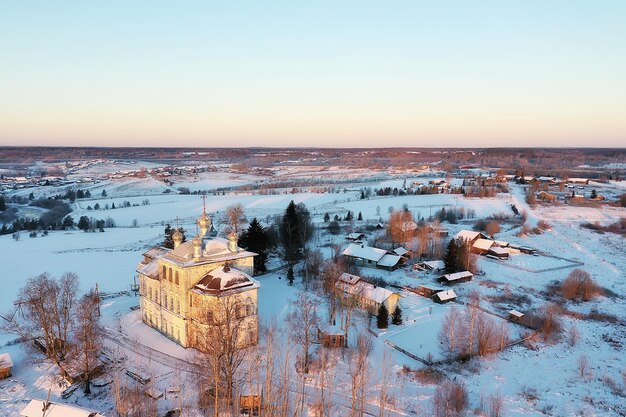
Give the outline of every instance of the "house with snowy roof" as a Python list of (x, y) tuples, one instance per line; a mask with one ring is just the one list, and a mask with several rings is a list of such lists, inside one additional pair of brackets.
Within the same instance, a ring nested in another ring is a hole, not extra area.
[(394, 311), (401, 297), (399, 293), (372, 284), (365, 281), (359, 276), (347, 273), (343, 273), (335, 283), (335, 287), (338, 297), (342, 299), (347, 299), (355, 301), (357, 306), (367, 311), (373, 315), (377, 315), (381, 305), (384, 305), (391, 314)]
[(443, 304), (454, 301), (455, 300), (457, 296), (454, 291), (455, 290), (450, 289), (448, 290), (440, 291), (434, 294), (432, 298), (434, 302), (441, 304)]
[(84, 408), (73, 405), (58, 403), (36, 399), (32, 399), (20, 413), (20, 416), (25, 417), (103, 417), (105, 416), (97, 411)]
[(487, 236), (481, 233), (476, 231), (466, 230), (461, 230), (455, 235), (455, 239), (460, 239), (468, 241), (473, 244), (476, 240), (481, 239), (485, 239), (488, 237)]
[(209, 232), (212, 228), (211, 220), (204, 209), (198, 221), (199, 231), (192, 241), (182, 242), (184, 236), (177, 230), (173, 235), (174, 249), (157, 247), (145, 252), (137, 268), (140, 285), (140, 307), (143, 322), (182, 346), (206, 350), (215, 327), (226, 322), (237, 323), (239, 335), (238, 343), (244, 346), (256, 344), (258, 336), (257, 294), (260, 284), (252, 278), (254, 254), (237, 246), (238, 236), (232, 232), (227, 239), (213, 237)]
[(3, 353), (1, 354), (0, 355), (0, 380), (8, 378), (12, 376), (13, 361), (9, 353)]
[(351, 243), (342, 253), (343, 256), (356, 266), (377, 268), (389, 270), (394, 270), (402, 264), (402, 257), (394, 252), (390, 252), (386, 250), (361, 244)]
[(472, 273), (468, 271), (461, 271), (456, 273), (448, 274), (444, 275), (438, 278), (438, 282), (449, 285), (461, 283), (470, 281), (473, 277)]

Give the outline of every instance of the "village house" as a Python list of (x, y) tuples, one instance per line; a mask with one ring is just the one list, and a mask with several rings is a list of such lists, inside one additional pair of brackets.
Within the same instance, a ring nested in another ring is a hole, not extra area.
[(237, 235), (232, 233), (225, 239), (210, 236), (212, 221), (204, 210), (198, 220), (199, 232), (192, 241), (182, 242), (182, 234), (177, 231), (173, 234), (174, 249), (156, 247), (143, 254), (144, 258), (138, 266), (140, 286), (140, 308), (143, 322), (184, 347), (195, 347), (202, 349), (212, 327), (223, 323), (231, 317), (236, 320), (242, 330), (239, 342), (243, 345), (257, 344), (258, 330), (258, 293), (259, 283), (251, 277), (253, 273), (253, 257), (257, 255), (237, 247)]
[(401, 265), (403, 260), (401, 256), (383, 249), (371, 247), (364, 244), (359, 244), (351, 243), (342, 253), (343, 256), (356, 266), (377, 268), (389, 270), (394, 270)]
[(454, 291), (450, 289), (450, 290), (439, 291), (432, 296), (433, 301), (439, 304), (443, 304), (454, 301), (457, 297), (457, 296)]
[(397, 305), (401, 297), (399, 293), (391, 291), (385, 288), (374, 285), (362, 280), (360, 276), (344, 273), (338, 278), (335, 284), (335, 288), (340, 298), (347, 297), (353, 299), (358, 307), (368, 311), (368, 313), (377, 316), (380, 306), (384, 304), (388, 311), (392, 313)]
[(448, 285), (456, 284), (461, 283), (468, 282), (473, 279), (473, 274), (468, 271), (462, 271), (458, 272), (444, 275), (438, 278), (438, 282)]
[(0, 380), (8, 378), (12, 376), (12, 369), (14, 365), (13, 364), (12, 359), (9, 353), (4, 353), (0, 354)]
[(353, 242), (360, 241), (364, 239), (365, 239), (365, 234), (361, 233), (354, 232), (347, 235), (346, 236), (346, 240)]
[(480, 232), (468, 230), (461, 230), (455, 235), (455, 239), (459, 239), (467, 241), (471, 244), (473, 244), (476, 240), (481, 239), (487, 239), (487, 236), (483, 234)]
[(443, 260), (436, 260), (432, 261), (425, 261), (417, 263), (414, 265), (414, 269), (416, 269), (431, 272), (441, 272), (446, 269), (445, 268), (445, 264)]
[(96, 411), (72, 405), (57, 403), (36, 399), (32, 399), (20, 413), (20, 416), (25, 417), (104, 417), (104, 415)]

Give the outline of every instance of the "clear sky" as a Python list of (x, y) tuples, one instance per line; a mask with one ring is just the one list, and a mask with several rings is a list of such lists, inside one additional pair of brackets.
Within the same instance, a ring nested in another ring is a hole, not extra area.
[(459, 0), (255, 1), (0, 0), (0, 145), (171, 146), (376, 146), (626, 146), (626, 0)]

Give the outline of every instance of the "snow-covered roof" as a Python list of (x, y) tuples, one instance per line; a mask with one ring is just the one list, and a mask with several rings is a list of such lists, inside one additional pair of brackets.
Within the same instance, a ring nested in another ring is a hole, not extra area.
[(509, 314), (515, 317), (520, 318), (524, 316), (524, 313), (522, 313), (516, 310), (511, 310), (510, 309)]
[(491, 248), (495, 243), (493, 240), (487, 239), (479, 239), (474, 242), (472, 246), (475, 248), (483, 250), (487, 250)]
[(223, 265), (207, 273), (195, 286), (195, 288), (207, 293), (218, 293), (226, 291), (248, 287), (258, 286), (257, 282), (244, 272), (234, 268), (224, 265)]
[[(199, 263), (214, 262), (218, 262), (237, 259), (245, 257), (255, 256), (255, 253), (246, 251), (238, 247), (236, 252), (233, 252), (228, 249), (228, 239), (214, 237), (216, 238), (208, 238), (203, 240), (203, 248), (201, 257), (198, 261)], [(194, 250), (193, 245), (193, 239), (180, 244), (177, 248), (173, 249), (163, 256), (164, 259), (176, 263), (193, 261)]]
[(461, 230), (456, 234), (455, 239), (459, 239), (460, 238), (464, 240), (467, 240), (472, 241), (475, 239), (485, 237), (480, 232), (468, 230)]
[(435, 260), (433, 261), (424, 261), (423, 264), (429, 268), (433, 270), (437, 270), (437, 269), (441, 270), (445, 268), (445, 264), (443, 260)]
[(437, 293), (436, 293), (434, 297), (436, 297), (441, 301), (446, 301), (448, 300), (455, 299), (457, 296), (454, 291), (450, 289), (450, 290), (441, 291)]
[(451, 274), (447, 274), (442, 277), (443, 278), (448, 281), (453, 281), (465, 278), (469, 278), (474, 277), (472, 273), (468, 271), (462, 271), (460, 272), (453, 273)]
[(10, 368), (14, 366), (12, 359), (9, 353), (3, 353), (1, 354), (0, 355), (0, 368)]
[(349, 294), (371, 300), (379, 304), (381, 304), (391, 296), (396, 293), (387, 289), (382, 287), (378, 287), (364, 281), (360, 280), (355, 284), (351, 285), (341, 281), (337, 281), (335, 285), (339, 289)]
[(537, 180), (542, 181), (553, 181), (557, 178), (553, 177), (541, 176), (537, 178)]
[(395, 249), (394, 248), (393, 252), (398, 255), (401, 256), (406, 254), (410, 252), (405, 248), (403, 247), (399, 247)]
[(137, 272), (143, 275), (148, 276), (152, 278), (157, 278), (159, 274), (158, 264), (158, 260), (153, 260), (155, 261), (150, 262), (147, 264), (140, 263), (137, 269)]
[(37, 399), (32, 399), (26, 407), (21, 411), (20, 415), (24, 417), (105, 417), (97, 411), (76, 407), (78, 406), (57, 403), (47, 402), (47, 407), (44, 414), (44, 409), (45, 401)]
[(501, 255), (509, 254), (510, 253), (506, 250), (498, 246), (494, 246), (490, 248), (489, 247), (489, 251), (496, 254)]
[(362, 233), (358, 233), (354, 232), (347, 235), (346, 234), (346, 239), (351, 240), (357, 240), (363, 238), (365, 235)]
[(402, 257), (398, 255), (386, 254), (378, 261), (377, 266), (387, 267), (391, 267), (395, 266), (400, 260), (401, 258)]
[(497, 246), (504, 247), (510, 246), (508, 242), (496, 240), (495, 242)]
[(346, 283), (352, 285), (356, 284), (361, 278), (360, 276), (354, 275), (347, 273), (343, 272), (338, 279), (341, 281)]
[(348, 256), (370, 260), (374, 262), (378, 262), (386, 253), (386, 251), (382, 249), (371, 247), (366, 245), (358, 244), (351, 244), (341, 253), (345, 256)]
[(142, 255), (151, 259), (155, 259), (160, 257), (171, 250), (161, 247), (155, 247), (142, 254)]

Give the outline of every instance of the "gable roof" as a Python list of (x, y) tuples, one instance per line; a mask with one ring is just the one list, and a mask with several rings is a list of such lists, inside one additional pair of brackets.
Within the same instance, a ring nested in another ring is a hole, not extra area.
[(382, 257), (386, 254), (386, 251), (382, 249), (376, 248), (361, 244), (351, 244), (341, 253), (345, 256), (349, 256), (364, 259), (376, 262), (380, 261)]
[(398, 255), (386, 254), (378, 261), (377, 266), (389, 267), (393, 267), (394, 266), (400, 261), (401, 257), (401, 256)]
[(443, 260), (435, 260), (433, 261), (426, 261), (422, 262), (426, 267), (432, 270), (442, 270), (445, 268), (445, 264)]
[(454, 291), (450, 289), (450, 290), (441, 291), (437, 293), (433, 296), (437, 298), (441, 301), (446, 301), (451, 300), (456, 298), (457, 296)]
[(485, 236), (481, 233), (476, 231), (466, 230), (461, 230), (456, 234), (455, 239), (459, 239), (460, 238), (466, 240), (472, 241), (479, 238), (483, 238), (487, 237)]
[(483, 250), (487, 250), (491, 248), (491, 247), (495, 245), (495, 241), (488, 239), (478, 239), (473, 243), (472, 247)]
[(59, 403), (47, 402), (47, 407), (45, 414), (43, 412), (46, 402), (38, 399), (32, 399), (29, 403), (20, 413), (21, 416), (26, 417), (41, 417), (43, 413), (44, 417), (104, 417), (103, 415), (96, 411), (85, 409), (72, 405), (68, 405)]
[(348, 284), (353, 285), (357, 283), (361, 278), (360, 276), (354, 275), (347, 273), (343, 272), (338, 279), (339, 280)]
[(402, 247), (399, 247), (393, 250), (393, 252), (397, 255), (402, 256), (409, 253), (409, 252), (406, 248)]
[(348, 284), (343, 281), (337, 281), (335, 284), (336, 288), (354, 296), (361, 297), (375, 302), (381, 304), (394, 294), (399, 295), (398, 293), (389, 290), (366, 282), (359, 279), (355, 284)]
[(450, 274), (443, 275), (441, 278), (445, 279), (447, 281), (453, 281), (465, 278), (472, 278), (473, 276), (472, 272), (466, 271), (460, 271), (462, 272), (458, 272)]

